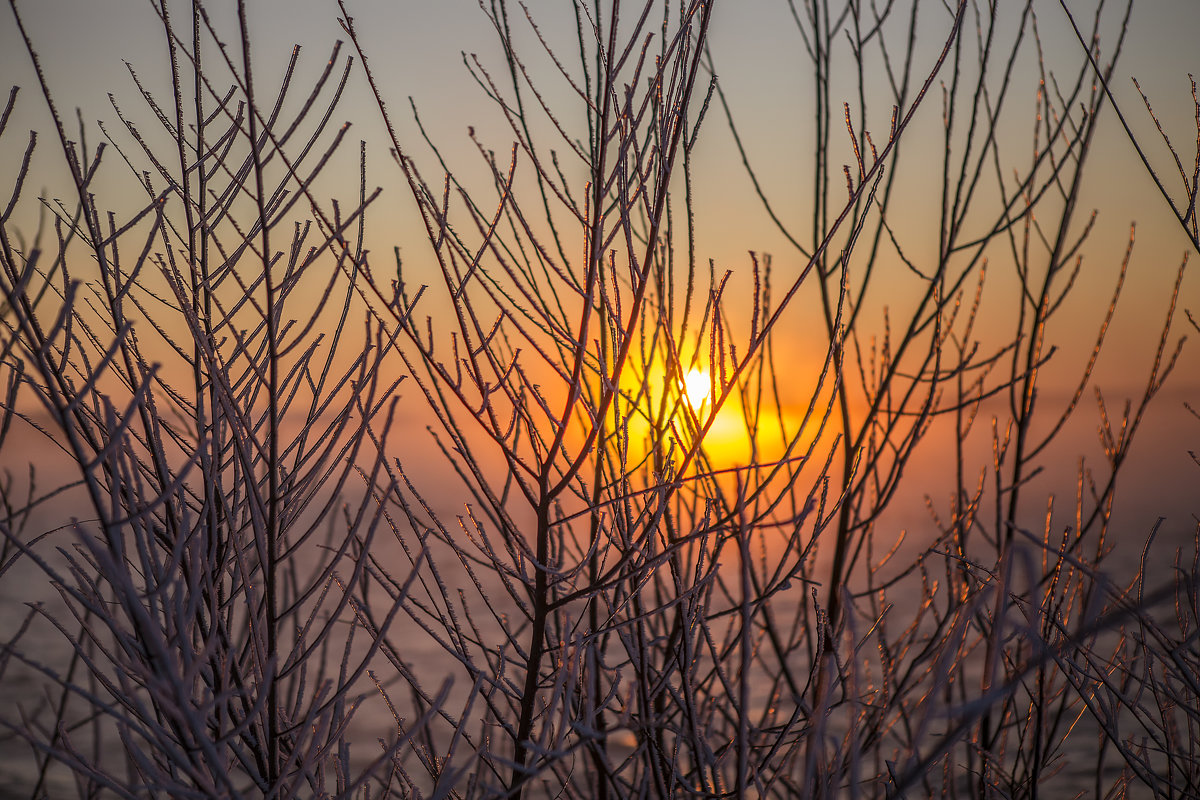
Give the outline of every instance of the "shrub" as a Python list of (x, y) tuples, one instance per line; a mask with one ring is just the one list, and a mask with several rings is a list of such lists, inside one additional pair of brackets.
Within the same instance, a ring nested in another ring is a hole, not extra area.
[[(4, 477), (0, 567), (8, 583), (30, 573), (58, 594), (8, 619), (0, 676), (40, 688), (3, 715), (7, 749), (33, 754), (25, 793), (132, 797), (627, 796), (1037, 796), (1040, 791), (1175, 796), (1195, 791), (1199, 670), (1196, 556), (1179, 556), (1171, 582), (1151, 581), (1146, 554), (1129, 585), (1107, 570), (1114, 502), (1135, 433), (1182, 352), (1172, 333), (1184, 267), (1165, 303), (1142, 394), (1115, 416), (1095, 389), (1105, 464), (1080, 468), (1070, 522), (1029, 498), (1091, 386), (1134, 250), (1132, 234), (1090, 339), (1068, 315), (1081, 282), (1095, 281), (1080, 252), (1094, 225), (1079, 209), (1129, 17), (1117, 18), (1114, 44), (1100, 49), (1104, 5), (1084, 32), (1065, 5), (1054, 9), (1084, 43), (1062, 82), (1043, 58), (1042, 22), (1033, 5), (791, 4), (812, 87), (808, 220), (783, 210), (718, 71), (713, 2), (573, 5), (576, 40), (561, 43), (504, 0), (480, 5), (499, 42), (500, 62), (466, 61), (513, 143), (498, 153), (472, 134), (482, 171), (456, 166), (437, 137), (403, 142), (361, 26), (338, 0), (344, 37), (309, 87), (297, 88), (298, 50), (268, 100), (243, 1), (231, 45), (199, 0), (186, 7), (152, 3), (170, 59), (170, 95), (156, 97), (130, 70), (149, 112), (143, 126), (113, 102), (118, 127), (93, 149), (87, 125), (70, 131), (16, 14), (72, 185), (70, 201), (43, 199), (32, 239), (17, 224), (41, 150), (31, 133), (2, 223), (4, 463), (26, 468)], [(787, 252), (723, 272), (704, 258), (699, 146), (722, 124)], [(416, 266), (366, 247), (378, 176), (399, 174), (428, 240)], [(333, 127), (352, 82), (371, 95), (393, 162), (370, 170), (362, 143), (354, 188), (344, 187), (346, 126)], [(917, 544), (905, 544), (888, 515), (930, 450), (953, 475)], [(1034, 63), (1039, 87), (1031, 148), (1017, 156), (1007, 147), (1023, 63)], [(112, 150), (145, 197), (127, 216), (103, 205)], [(1062, 772), (1080, 736), (1101, 744), (1090, 785)], [(1187, 200), (1165, 199), (1196, 247), (1195, 178), (1180, 167)], [(940, 208), (923, 218), (904, 208), (932, 173)], [(51, 468), (16, 450), (31, 438), (59, 456)], [(1071, 387), (1060, 403), (1046, 390), (1048, 370)], [(0, 124), (3, 135), (19, 95), (14, 88)], [(816, 358), (798, 358), (797, 330)], [(51, 633), (67, 651), (43, 652)]]

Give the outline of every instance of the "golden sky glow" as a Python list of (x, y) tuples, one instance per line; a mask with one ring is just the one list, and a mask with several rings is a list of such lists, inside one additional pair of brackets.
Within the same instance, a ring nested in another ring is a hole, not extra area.
[[(474, 0), (414, 4), (348, 3), (357, 16), (405, 146), (434, 174), (439, 171), (406, 109), (410, 95), (447, 164), (467, 181), (481, 174), (479, 153), (468, 131), (503, 160), (513, 136), (462, 63), (464, 52), (494, 66), (498, 57), (494, 35)], [(1146, 377), (1128, 366), (1142, 359), (1155, 326), (1185, 243), (1166, 214), (1149, 178), (1137, 166), (1115, 123), (1102, 126), (1092, 159), (1117, 166), (1094, 171), (1080, 205), (1099, 208), (1098, 225), (1080, 254), (1088, 261), (1078, 288), (1078, 314), (1065, 314), (1084, 349), (1102, 320), (1104, 297), (1112, 285), (1132, 220), (1139, 226), (1124, 304), (1118, 311), (1097, 373), (1105, 387), (1138, 387)], [(711, 42), (718, 76), (742, 125), (740, 132), (764, 190), (779, 215), (802, 230), (810, 214), (812, 118), (802, 116), (811, 82), (803, 67), (786, 2), (750, 0), (717, 6)], [(145, 110), (123, 62), (129, 61), (151, 92), (166, 97), (170, 90), (160, 66), (156, 36), (157, 23), (139, 0), (84, 4), (45, 0), (21, 5), (63, 110), (80, 105), (84, 120), (103, 119), (120, 135), (107, 92), (135, 116)], [(715, 274), (733, 272), (725, 298), (736, 323), (748, 317), (751, 257), (774, 256), (773, 287), (780, 293), (806, 265), (764, 213), (714, 106), (697, 141), (691, 166), (697, 214), (697, 262), (713, 261)], [(1188, 142), (1188, 73), (1200, 70), (1189, 36), (1200, 21), (1200, 7), (1190, 0), (1167, 0), (1139, 5), (1115, 89), (1129, 111), (1138, 112), (1140, 100), (1126, 78), (1137, 75), (1174, 142)], [(431, 259), (362, 82), (354, 77), (339, 113), (354, 125), (350, 138), (367, 141), (369, 186), (386, 187), (371, 211), (366, 242), (378, 273), (389, 268), (391, 247), (399, 245), (410, 281), (437, 283)], [(271, 26), (272, 3), (254, 4), (252, 17), (262, 84), (276, 86), (293, 42), (304, 44), (300, 70), (319, 71), (334, 40), (341, 38), (335, 4), (311, 0), (289, 6), (289, 26)], [(907, 190), (890, 219), (909, 257), (919, 262), (937, 249), (937, 187), (928, 182), (941, 152), (911, 155), (898, 169)], [(806, 311), (781, 319), (777, 339), (795, 351), (813, 349), (815, 363), (787, 369), (793, 395), (783, 397), (778, 428), (795, 428), (819, 366), (826, 332), (820, 316)], [(31, 67), (12, 25), (0, 26), (0, 72), (24, 86), (17, 112), (30, 127), (47, 130)], [(704, 447), (716, 462), (739, 463), (752, 454), (739, 397), (735, 390), (714, 416)], [(1039, 91), (1031, 63), (1021, 62), (1010, 102), (1018, 127), (1005, 133), (1005, 147), (1030, 150), (1035, 97)], [(1015, 315), (993, 296), (1011, 292), (1001, 259), (992, 264), (979, 332), (1006, 338)], [(860, 316), (883, 343), (882, 306), (890, 303), (893, 321), (900, 319), (914, 284), (897, 281), (885, 276)], [(671, 395), (704, 418), (711, 412), (713, 380), (699, 368), (688, 371)], [(1076, 60), (1074, 45), (1056, 16), (1046, 12), (1040, 22), (1049, 67)], [(530, 8), (549, 41), (569, 40), (574, 34), (567, 4), (542, 3)], [(52, 197), (67, 194), (49, 147), (43, 146), (33, 170)], [(908, 132), (910, 142), (937, 141), (940, 112), (934, 97)], [(923, 18), (918, 67), (927, 67), (942, 19)], [(890, 103), (879, 101), (866, 121), (878, 144), (885, 139)], [(1174, 382), (1196, 385), (1196, 348), (1188, 349)], [(848, 136), (833, 136), (832, 171), (853, 157)], [(448, 318), (446, 297), (432, 290), (423, 302), (438, 324)], [(546, 79), (547, 103), (575, 102), (565, 82)], [(858, 88), (835, 77), (831, 90), (837, 101), (854, 101)], [(131, 179), (110, 150), (102, 178)], [(21, 156), (19, 150), (0, 159), (0, 175), (6, 185)], [(1194, 309), (1197, 283), (1190, 274), (1182, 287), (1181, 306)], [(1153, 126), (1143, 115), (1131, 114), (1135, 130), (1153, 135)], [(1092, 12), (1094, 1), (1070, 4), (1081, 17)], [(887, 82), (865, 86), (869, 106)], [(1055, 342), (1061, 355), (1076, 344), (1068, 335)], [(77, 24), (65, 29), (57, 23), (68, 11)], [(848, 376), (854, 374), (854, 350), (847, 349)], [(664, 376), (650, 382), (661, 401)], [(357, 174), (353, 145), (345, 167)], [(759, 457), (772, 450), (760, 434)], [(1048, 368), (1043, 379), (1051, 384), (1059, 374)], [(873, 345), (864, 338), (859, 344), (864, 353)], [(567, 233), (567, 252), (577, 252)], [(814, 292), (811, 280), (800, 296)], [(563, 114), (564, 125), (579, 119)]]

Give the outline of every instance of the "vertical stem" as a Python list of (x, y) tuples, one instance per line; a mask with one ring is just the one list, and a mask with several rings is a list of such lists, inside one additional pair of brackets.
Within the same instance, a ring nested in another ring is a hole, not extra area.
[(736, 482), (738, 523), (737, 533), (739, 550), (741, 593), (740, 670), (739, 681), (736, 782), (736, 794), (738, 798), (746, 798), (750, 777), (749, 761), (750, 737), (750, 683), (752, 679), (752, 639), (753, 609), (751, 599), (755, 594), (751, 575), (751, 557), (749, 541), (750, 528), (745, 513), (745, 491), (739, 476)]
[(266, 658), (263, 668), (270, 669), (270, 674), (261, 677), (267, 686), (266, 729), (268, 797), (277, 797), (280, 774), (277, 669), (273, 662), (277, 655), (278, 602), (277, 598), (279, 474), (278, 468), (279, 398), (277, 311), (274, 280), (271, 268), (271, 255), (262, 161), (259, 145), (257, 107), (254, 98), (250, 45), (245, 0), (238, 0), (238, 12), (248, 112), (248, 128), (254, 168), (255, 194), (259, 217), (266, 298), (266, 310), (268, 393), (267, 469), (268, 487), (264, 582)]
[(549, 611), (547, 559), (549, 546), (549, 514), (550, 498), (547, 488), (548, 478), (544, 475), (541, 484), (540, 501), (537, 508), (537, 528), (535, 578), (531, 640), (514, 752), (514, 765), (509, 786), (509, 797), (520, 798), (530, 774), (527, 770), (529, 755), (528, 741), (532, 733), (533, 721), (536, 711), (540, 666), (544, 651), (546, 624)]
[[(598, 597), (594, 595), (588, 599), (588, 632), (592, 643), (587, 651), (586, 663), (591, 684), (591, 697), (584, 713), (590, 712), (588, 723), (598, 734), (597, 740), (590, 749), (596, 776), (596, 800), (608, 800), (609, 795), (606, 728), (607, 722), (603, 710), (595, 707), (603, 695), (601, 667), (603, 658), (604, 639), (599, 635), (600, 613)], [(588, 585), (593, 587), (598, 585), (600, 577), (600, 505), (604, 480), (604, 466), (606, 458), (607, 434), (602, 432), (598, 437), (596, 462), (593, 476), (592, 505), (589, 524), (589, 545), (592, 551), (588, 566)], [(608, 324), (600, 324), (601, 342), (607, 342)]]

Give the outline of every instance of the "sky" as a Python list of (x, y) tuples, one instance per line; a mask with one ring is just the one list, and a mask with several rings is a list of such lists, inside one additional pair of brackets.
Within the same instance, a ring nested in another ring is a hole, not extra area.
[[(512, 139), (464, 64), (464, 57), (498, 69), (501, 53), (486, 16), (474, 0), (347, 0), (405, 147), (425, 166), (436, 163), (421, 141), (408, 106), (411, 97), (432, 139), (442, 145), (448, 160), (467, 175), (479, 164), (467, 131), (474, 127), (488, 146), (505, 153)], [(1139, 228), (1125, 298), (1108, 337), (1113, 355), (1102, 360), (1099, 376), (1119, 394), (1136, 392), (1145, 381), (1144, 364), (1180, 260), (1189, 247), (1117, 125), (1110, 119), (1099, 135), (1093, 155), (1099, 163), (1085, 186), (1083, 205), (1098, 210), (1096, 231), (1082, 252), (1090, 265), (1081, 279), (1078, 327), (1089, 332), (1097, 328), (1133, 221)], [(717, 3), (710, 38), (718, 76), (765, 191), (785, 218), (803, 219), (811, 193), (811, 114), (804, 105), (812, 81), (786, 0), (742, 0)], [(151, 92), (166, 97), (169, 89), (160, 25), (147, 0), (25, 0), (17, 4), (61, 109), (79, 108), (84, 121), (105, 120), (110, 132), (118, 128), (108, 94), (132, 117), (145, 120), (147, 113), (125, 63), (133, 67)], [(1126, 113), (1177, 198), (1178, 178), (1129, 78), (1137, 77), (1187, 164), (1194, 154), (1195, 127), (1188, 74), (1200, 74), (1200, 54), (1193, 37), (1200, 26), (1200, 3), (1195, 0), (1143, 0), (1135, 5), (1113, 86)], [(777, 268), (787, 275), (804, 264), (766, 217), (742, 169), (729, 132), (714, 103), (696, 149), (700, 257), (743, 276), (749, 269), (748, 251), (773, 254)], [(346, 38), (336, 22), (341, 13), (333, 0), (260, 0), (249, 4), (257, 83), (276, 86), (293, 44), (302, 43), (301, 76), (317, 74), (337, 40)], [(383, 131), (360, 74), (355, 74), (340, 112), (369, 144), (370, 182), (385, 186), (374, 250), (385, 253), (395, 243), (419, 253), (422, 234), (406, 201), (400, 175), (387, 158)], [(43, 154), (54, 147), (31, 67), (9, 8), (0, 9), (0, 76), (23, 87), (13, 128), (40, 128)], [(930, 141), (928, 156), (913, 160), (902, 175), (919, 190), (899, 205), (918, 222), (932, 212), (926, 165), (940, 163), (937, 137), (938, 86), (909, 134), (914, 142)], [(1069, 73), (1080, 52), (1057, 2), (1038, 0), (1036, 6), (1047, 67)], [(528, 5), (546, 39), (571, 47), (573, 17), (565, 0), (532, 0)], [(918, 67), (932, 64), (948, 21), (935, 3), (925, 3), (918, 42)], [(1181, 398), (1200, 385), (1200, 350), (1189, 348), (1172, 385)], [(1037, 85), (1034, 62), (1018, 62), (1013, 102), (1032, 111)], [(53, 196), (67, 196), (65, 176), (48, 155), (34, 167), (35, 182)], [(25, 143), (21, 135), (7, 135), (0, 145), (0, 186), (8, 186)], [(213, 2), (210, 11), (226, 42), (236, 43), (234, 2)], [(1029, 148), (1030, 119), (1017, 114), (1018, 126), (1002, 130), (1004, 148)], [(873, 104), (867, 124), (879, 142), (885, 138), (890, 103)], [(1191, 273), (1182, 287), (1181, 306), (1200, 309), (1200, 277)], [(834, 76), (833, 95), (853, 101), (856, 88)], [(549, 101), (571, 100), (562, 83), (547, 79)], [(1096, 3), (1068, 0), (1080, 20), (1089, 19)], [(1114, 35), (1120, 13), (1108, 13), (1105, 35)], [(531, 51), (537, 47), (527, 27), (519, 27)], [(850, 158), (845, 141), (833, 159)], [(868, 95), (881, 90), (880, 84), (866, 86)]]
[[(478, 55), (484, 65), (499, 66), (499, 44), (476, 0), (440, 0), (436, 2), (348, 0), (405, 146), (430, 163), (407, 108), (411, 97), (431, 135), (458, 169), (471, 170), (478, 162), (466, 131), (477, 126), (486, 145), (505, 152), (511, 139), (464, 65), (464, 56)], [(812, 81), (786, 0), (741, 0), (716, 4), (711, 39), (719, 80), (738, 118), (739, 129), (769, 197), (787, 214), (802, 216), (808, 200), (811, 115), (803, 101)], [(108, 94), (135, 120), (146, 113), (124, 62), (128, 62), (151, 92), (167, 97), (168, 87), (160, 24), (147, 0), (25, 0), (17, 4), (61, 108), (80, 107), (83, 119), (116, 125)], [(1171, 164), (1128, 78), (1135, 76), (1152, 99), (1167, 131), (1189, 159), (1194, 135), (1188, 73), (1200, 74), (1200, 55), (1191, 36), (1200, 24), (1200, 4), (1192, 0), (1143, 0), (1134, 4), (1127, 43), (1113, 84), (1136, 131), (1150, 143), (1149, 151), (1178, 197), (1178, 181), (1170, 182)], [(1116, 125), (1104, 125), (1095, 151), (1105, 168), (1093, 171), (1086, 198), (1100, 213), (1094, 253), (1121, 252), (1130, 221), (1139, 223), (1137, 261), (1163, 262), (1161, 266), (1134, 265), (1156, 277), (1131, 283), (1138, 317), (1151, 312), (1150, 298), (1160, 295), (1186, 245)], [(760, 208), (719, 113), (714, 109), (697, 146), (697, 197), (704, 220), (702, 255), (734, 270), (747, 267), (746, 251), (771, 252), (778, 259), (793, 258)], [(301, 76), (320, 70), (335, 41), (344, 38), (335, 0), (260, 0), (249, 5), (258, 82), (275, 86), (294, 42), (302, 44)], [(14, 127), (48, 128), (25, 49), (20, 42), (11, 9), (0, 14), (0, 71), (5, 85), (23, 85)], [(369, 106), (365, 85), (356, 74), (340, 112), (354, 123), (354, 134), (368, 140), (386, 205), (395, 200), (400, 178), (388, 165), (379, 117)], [(1078, 49), (1057, 2), (1036, 2), (1047, 65), (1064, 69), (1078, 60)], [(528, 5), (546, 39), (572, 44), (572, 16), (567, 2), (536, 0)], [(947, 26), (944, 13), (923, 11), (920, 55), (932, 60)], [(211, 3), (211, 16), (229, 43), (235, 43), (234, 2)], [(7, 186), (24, 141), (9, 134), (0, 173)], [(1027, 73), (1014, 101), (1031, 106), (1036, 84), (1031, 63), (1019, 63)], [(883, 140), (891, 104), (882, 100), (868, 126)], [(1091, 17), (1094, 1), (1068, 3), (1081, 22)], [(64, 177), (46, 166), (37, 175), (53, 188)], [(929, 108), (916, 124), (935, 125), (937, 109)], [(570, 99), (552, 79), (548, 96)], [(1120, 14), (1110, 12), (1106, 34), (1112, 36)], [(1015, 142), (1028, 137), (1027, 130), (1013, 130)], [(185, 22), (185, 3), (174, 12)], [(832, 157), (849, 160), (848, 148)], [(853, 101), (853, 85), (841, 89)], [(906, 179), (920, 183), (919, 169)], [(935, 133), (931, 126), (911, 138)], [(408, 216), (400, 205), (394, 216)]]

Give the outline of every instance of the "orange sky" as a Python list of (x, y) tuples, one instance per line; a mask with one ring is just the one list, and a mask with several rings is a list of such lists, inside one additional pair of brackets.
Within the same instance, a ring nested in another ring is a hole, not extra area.
[[(1097, 228), (1082, 252), (1087, 266), (1059, 337), (1062, 363), (1078, 364), (1098, 327), (1134, 220), (1139, 228), (1127, 288), (1098, 370), (1099, 381), (1119, 398), (1141, 387), (1177, 266), (1188, 246), (1111, 118), (1097, 139), (1080, 219), (1094, 206), (1099, 212)], [(440, 172), (407, 111), (411, 96), (432, 138), (469, 182), (483, 174), (467, 128), (474, 126), (484, 144), (506, 154), (512, 139), (462, 64), (464, 51), (493, 66), (499, 63), (496, 40), (474, 0), (445, 0), (435, 3), (350, 2), (405, 147), (433, 177)], [(739, 129), (764, 188), (782, 216), (811, 238), (804, 221), (811, 203), (812, 118), (805, 104), (812, 86), (786, 3), (756, 0), (718, 5), (711, 39), (719, 79), (739, 119)], [(112, 132), (120, 130), (104, 93), (112, 91), (129, 116), (142, 119), (147, 113), (121, 59), (128, 60), (153, 92), (168, 92), (160, 30), (142, 0), (110, 0), (94, 3), (43, 0), (19, 4), (62, 109), (80, 105), (85, 120), (104, 119)], [(697, 251), (701, 265), (713, 260), (718, 275), (731, 269), (730, 302), (745, 305), (751, 290), (749, 251), (772, 254), (777, 289), (787, 285), (806, 263), (767, 219), (735, 152), (719, 108), (713, 103), (696, 149)], [(1200, 57), (1191, 38), (1200, 23), (1200, 7), (1191, 0), (1159, 0), (1137, 7), (1114, 85), (1125, 110), (1178, 198), (1178, 179), (1127, 77), (1137, 76), (1185, 159), (1192, 157), (1194, 131), (1187, 73), (1200, 73)], [(378, 265), (389, 263), (391, 246), (399, 245), (412, 281), (433, 280), (428, 248), (399, 173), (389, 159), (381, 127), (362, 81), (355, 79), (339, 113), (354, 122), (353, 141), (368, 140), (369, 188), (381, 184), (386, 192), (370, 213), (369, 244)], [(301, 76), (316, 75), (339, 37), (336, 4), (321, 1), (252, 4), (258, 79), (274, 86), (295, 40), (305, 44)], [(936, 248), (937, 169), (942, 155), (937, 136), (941, 91), (937, 85), (907, 134), (912, 148), (898, 175), (905, 194), (895, 201), (891, 223), (906, 232), (905, 253), (917, 261), (929, 258)], [(14, 128), (38, 127), (44, 132), (29, 191), (69, 196), (27, 59), (7, 8), (0, 29), (0, 75), (23, 86)], [(815, 375), (824, 353), (820, 327), (805, 304), (781, 320), (781, 344), (799, 374)], [(1037, 84), (1031, 62), (1018, 63), (1014, 119), (1001, 128), (1002, 144), (1018, 161), (1029, 148)], [(1078, 61), (1078, 46), (1069, 35), (1056, 3), (1038, 3), (1047, 66), (1067, 70)], [(572, 42), (566, 3), (531, 3), (547, 38)], [(1007, 335), (1004, 264), (996, 263), (987, 290), (1001, 301), (987, 305), (984, 321), (1001, 338)], [(932, 12), (923, 21), (919, 58), (931, 64), (947, 22)], [(9, 134), (0, 144), (0, 187), (9, 185), (25, 141)], [(1200, 387), (1200, 359), (1192, 346), (1174, 378), (1178, 392)], [(115, 203), (138, 204), (123, 165), (109, 152)], [(878, 143), (885, 141), (891, 104), (884, 99), (872, 107), (866, 124)], [(911, 297), (911, 282), (896, 280), (873, 296), (901, 310)], [(1192, 273), (1183, 285), (1181, 306), (1197, 309), (1200, 283)], [(846, 135), (834, 135), (833, 170), (852, 158)], [(1073, 385), (1075, 368), (1048, 372), (1048, 391)], [(854, 101), (857, 88), (834, 77), (833, 97)], [(571, 100), (562, 82), (548, 79), (547, 101)], [(347, 147), (340, 177), (357, 175), (355, 146)], [(785, 411), (796, 417), (805, 398), (801, 389)], [(881, 308), (872, 306), (867, 327), (878, 332)], [(426, 301), (428, 309), (445, 309), (440, 290)], [(1082, 20), (1095, 4), (1071, 3)], [(341, 196), (352, 196), (357, 187), (352, 176)], [(733, 440), (720, 447), (736, 454)], [(866, 86), (868, 98), (881, 87)]]
[[(407, 98), (412, 97), (428, 130), (458, 171), (478, 177), (478, 156), (466, 133), (474, 125), (486, 145), (505, 153), (511, 140), (463, 65), (463, 51), (497, 64), (496, 41), (473, 0), (414, 4), (351, 2), (404, 143), (427, 168), (438, 170), (412, 124)], [(804, 101), (812, 92), (800, 45), (785, 2), (755, 0), (717, 5), (711, 40), (721, 83), (739, 117), (739, 129), (766, 192), (784, 219), (803, 221), (811, 204), (811, 120)], [(1098, 227), (1082, 253), (1090, 264), (1076, 315), (1081, 328), (1093, 329), (1114, 279), (1131, 221), (1140, 226), (1124, 305), (1109, 339), (1124, 360), (1144, 351), (1143, 336), (1164, 311), (1164, 298), (1186, 244), (1112, 118), (1096, 143), (1083, 209), (1099, 209)], [(82, 107), (84, 120), (105, 119), (111, 132), (119, 127), (105, 92), (113, 92), (124, 110), (136, 119), (146, 112), (121, 60), (129, 60), (151, 91), (167, 92), (160, 30), (141, 0), (81, 3), (41, 0), (19, 4), (62, 108)], [(1128, 114), (1177, 197), (1178, 179), (1127, 77), (1134, 74), (1152, 98), (1168, 132), (1188, 157), (1192, 124), (1187, 73), (1200, 73), (1200, 59), (1189, 37), (1200, 21), (1200, 7), (1189, 0), (1161, 0), (1136, 7), (1115, 86)], [(698, 143), (695, 172), (699, 257), (741, 277), (749, 273), (748, 250), (772, 254), (780, 277), (799, 270), (804, 262), (767, 219), (741, 167), (719, 109), (713, 108)], [(353, 81), (340, 113), (354, 123), (354, 136), (369, 140), (370, 181), (386, 188), (372, 213), (372, 248), (380, 258), (398, 243), (411, 270), (424, 258), (422, 235), (399, 175), (387, 156), (380, 126), (361, 81)], [(301, 76), (320, 70), (334, 40), (345, 37), (336, 25), (337, 5), (321, 0), (286, 3), (288, 25), (280, 25), (272, 3), (251, 4), (260, 80), (272, 86), (293, 42), (304, 43)], [(937, 228), (928, 225), (930, 209), (937, 207), (936, 181), (923, 158), (907, 157), (899, 176), (909, 192), (893, 209), (893, 224), (906, 229), (905, 252), (916, 258), (933, 253)], [(23, 86), (15, 123), (21, 127), (47, 128), (28, 63), (7, 8), (0, 29), (0, 75)], [(1078, 52), (1055, 2), (1037, 4), (1047, 66), (1064, 70), (1077, 62)], [(566, 4), (534, 3), (531, 7), (547, 39), (572, 42), (572, 19)], [(48, 138), (42, 139), (42, 161), (34, 166), (39, 186), (58, 196), (66, 187)], [(1014, 105), (1032, 110), (1036, 84), (1030, 63), (1018, 64)], [(1012, 111), (1006, 144), (1019, 154), (1029, 149), (1029, 114)], [(934, 97), (909, 132), (910, 139), (935, 141), (939, 98)], [(929, 11), (922, 21), (924, 57), (931, 61), (946, 21)], [(0, 182), (8, 186), (23, 139), (5, 136)], [(883, 97), (866, 123), (879, 142), (885, 140), (890, 106)], [(547, 77), (547, 100), (571, 100), (563, 81)], [(852, 158), (845, 135), (835, 136), (834, 169)], [(855, 86), (836, 84), (834, 98), (855, 101)], [(232, 17), (214, 12), (214, 17), (232, 42)], [(1071, 3), (1080, 20), (1089, 19), (1093, 3)], [(129, 181), (112, 153), (111, 181)], [(1193, 277), (1184, 286), (1184, 303), (1198, 295)], [(535, 49), (532, 67), (549, 65)], [(941, 161), (936, 149), (929, 152), (930, 166)], [(1127, 377), (1117, 368), (1111, 378), (1122, 383)], [(357, 148), (348, 147), (349, 167)]]

